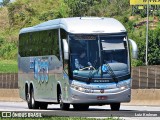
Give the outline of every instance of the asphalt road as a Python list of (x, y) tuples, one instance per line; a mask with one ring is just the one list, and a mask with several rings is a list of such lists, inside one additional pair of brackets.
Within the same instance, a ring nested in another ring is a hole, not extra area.
[[(28, 114), (33, 113), (41, 116), (38, 117), (42, 117), (45, 115), (50, 116), (62, 116), (81, 117), (91, 117), (98, 118), (113, 117), (111, 116), (123, 118), (127, 120), (148, 120), (152, 120), (154, 116), (154, 120), (160, 120), (160, 106), (132, 106), (124, 104), (121, 105), (121, 107), (120, 111), (111, 111), (109, 105), (101, 106), (90, 106), (88, 111), (74, 111), (72, 104), (69, 111), (64, 111), (60, 110), (59, 105), (49, 105), (47, 110), (31, 110), (27, 108), (27, 106), (26, 102), (0, 102), (0, 111), (5, 112), (11, 112), (12, 116), (13, 117), (17, 117), (16, 115), (19, 113), (27, 116)], [(6, 115), (5, 113), (4, 116)], [(21, 118), (21, 115), (20, 116)]]

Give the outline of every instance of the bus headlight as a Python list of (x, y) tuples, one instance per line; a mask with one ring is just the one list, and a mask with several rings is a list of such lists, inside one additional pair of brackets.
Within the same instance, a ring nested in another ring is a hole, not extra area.
[(117, 87), (123, 90), (124, 89), (131, 87), (130, 86), (130, 82), (119, 82), (118, 84), (117, 82)]
[(71, 88), (73, 88), (73, 89), (78, 91), (87, 93), (91, 93), (92, 89), (91, 91), (91, 88), (80, 85), (71, 84)]

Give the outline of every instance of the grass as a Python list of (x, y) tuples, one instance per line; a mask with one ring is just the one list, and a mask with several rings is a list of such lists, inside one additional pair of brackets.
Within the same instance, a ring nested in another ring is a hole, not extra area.
[(0, 60), (0, 73), (17, 73), (18, 72), (18, 68), (17, 61), (15, 60)]
[(99, 118), (101, 117), (97, 118), (99, 117), (93, 118), (79, 117), (62, 117), (58, 116), (60, 117), (56, 116), (51, 116), (53, 117), (49, 116), (42, 116), (42, 118), (34, 118), (20, 117), (22, 118), (18, 117), (20, 118), (16, 117), (15, 118), (9, 117), (11, 118), (7, 117), (9, 118), (5, 117), (2, 118), (2, 112), (0, 112), (0, 120), (23, 120), (21, 119), (26, 120), (124, 120), (121, 118), (117, 117)]

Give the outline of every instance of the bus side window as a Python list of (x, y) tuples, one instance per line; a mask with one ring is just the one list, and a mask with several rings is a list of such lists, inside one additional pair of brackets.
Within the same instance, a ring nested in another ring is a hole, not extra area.
[(54, 29), (56, 30), (53, 30), (53, 36), (52, 41), (53, 39), (53, 43), (52, 47), (54, 51), (53, 51), (55, 56), (60, 60), (59, 47), (58, 34), (58, 29)]

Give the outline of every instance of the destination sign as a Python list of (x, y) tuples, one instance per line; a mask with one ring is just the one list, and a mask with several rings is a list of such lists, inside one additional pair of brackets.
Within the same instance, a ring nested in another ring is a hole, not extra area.
[[(148, 0), (130, 0), (130, 5), (147, 5), (148, 4)], [(160, 5), (160, 0), (149, 0), (149, 4), (152, 5)]]
[(96, 40), (96, 36), (92, 35), (75, 35), (74, 38), (76, 40)]

